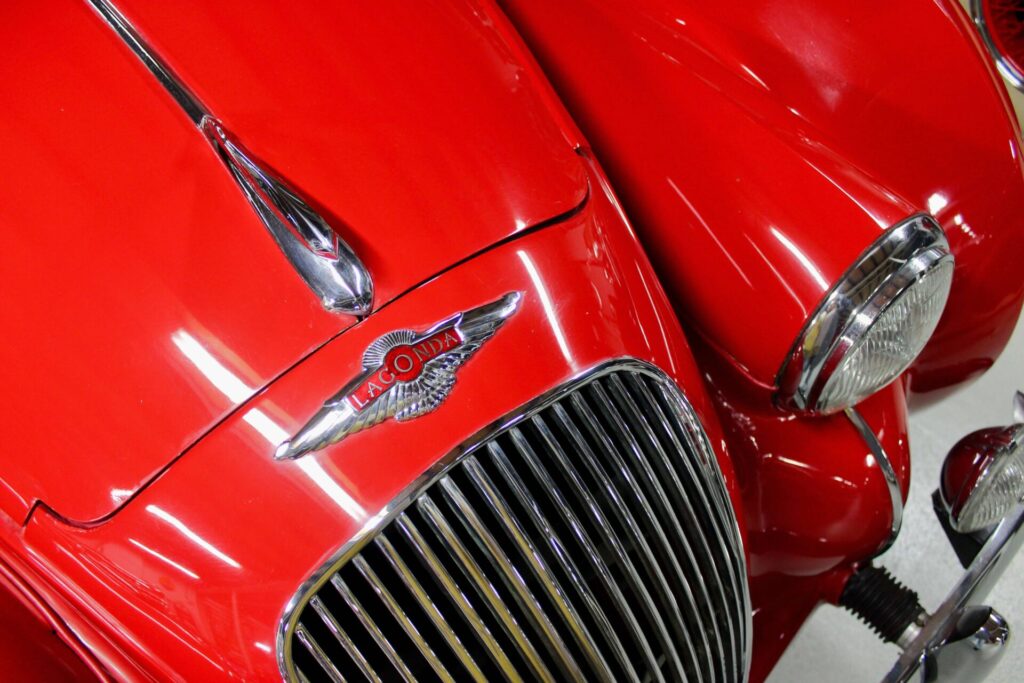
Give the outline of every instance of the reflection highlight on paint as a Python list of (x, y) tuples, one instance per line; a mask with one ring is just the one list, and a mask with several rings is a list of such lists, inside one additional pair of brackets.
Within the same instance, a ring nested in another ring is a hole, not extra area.
[(235, 560), (217, 548), (186, 525), (180, 520), (158, 506), (150, 504), (146, 506), (147, 511), (176, 529), (185, 537), (212, 556), (231, 567), (241, 570), (241, 565)]
[(517, 253), (534, 285), (560, 350), (567, 362), (573, 364), (573, 358), (549, 293), (535, 265), (529, 255), (520, 249)]
[(797, 260), (804, 268), (810, 277), (821, 287), (823, 292), (829, 290), (830, 286), (817, 266), (800, 248), (783, 233), (775, 227), (771, 227), (770, 230), (773, 235)]
[(199, 575), (173, 560), (153, 549), (141, 543), (134, 539), (128, 539), (129, 543), (137, 547), (146, 553), (158, 559), (164, 563), (176, 569), (180, 572), (194, 579), (200, 579)]
[[(243, 403), (255, 393), (255, 389), (251, 387), (216, 358), (193, 336), (184, 330), (177, 330), (172, 336), (172, 341), (183, 354), (210, 382), (233, 403)], [(315, 459), (302, 459), (296, 464), (339, 508), (355, 521), (364, 521), (368, 516), (366, 511)], [(242, 415), (242, 419), (251, 426), (275, 449), (290, 438), (290, 434), (260, 408), (251, 408)]]

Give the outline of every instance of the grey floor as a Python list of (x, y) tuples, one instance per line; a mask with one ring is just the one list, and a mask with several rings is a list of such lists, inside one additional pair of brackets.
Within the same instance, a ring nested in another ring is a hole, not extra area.
[[(1012, 422), (1011, 398), (1015, 390), (1024, 389), (1024, 322), (1022, 318), (1004, 354), (986, 375), (947, 399), (911, 414), (912, 481), (903, 529), (894, 547), (878, 560), (906, 584), (917, 590), (926, 609), (937, 607), (962, 571), (931, 510), (930, 495), (937, 485), (939, 470), (946, 451), (962, 436), (975, 429)], [(884, 644), (851, 615), (835, 607), (823, 606), (813, 613), (769, 679), (769, 683), (849, 682), (878, 682), (899, 655), (896, 646)], [(988, 682), (1009, 683), (1024, 680), (1024, 584), (1019, 580), (1024, 570), (1024, 552), (1014, 560), (986, 602), (1001, 612), (1015, 628), (1007, 654)], [(1015, 94), (1019, 114), (1024, 114), (1024, 97)]]

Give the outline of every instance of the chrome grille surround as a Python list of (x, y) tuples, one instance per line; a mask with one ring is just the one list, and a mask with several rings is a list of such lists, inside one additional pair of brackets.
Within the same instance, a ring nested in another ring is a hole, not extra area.
[(630, 358), (603, 364), (541, 396), (477, 434), (425, 472), (304, 583), (286, 607), (277, 638), (278, 664), (286, 680), (426, 680), (647, 680), (746, 681), (750, 665), (751, 611), (740, 532), (713, 451), (695, 412), (675, 384), (654, 366)]

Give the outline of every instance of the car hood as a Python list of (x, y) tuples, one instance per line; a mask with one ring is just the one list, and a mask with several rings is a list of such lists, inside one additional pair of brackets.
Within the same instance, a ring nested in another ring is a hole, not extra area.
[[(57, 6), (9, 6), (0, 25), (4, 46), (3, 186), (0, 190), (0, 226), (4, 227), (0, 287), (4, 293), (2, 359), (7, 444), (0, 456), (0, 508), (21, 520), (38, 501), (71, 521), (92, 521), (110, 514), (226, 416), (305, 356), (358, 321), (325, 311), (274, 243), (206, 139), (128, 47), (81, 1), (57, 0)], [(126, 1), (117, 6), (158, 54), (247, 149), (311, 201), (366, 263), (376, 290), (375, 309), (453, 265), (523, 230), (572, 211), (585, 200), (588, 185), (571, 127), (504, 20), (468, 1), (440, 3), (153, 3)]]

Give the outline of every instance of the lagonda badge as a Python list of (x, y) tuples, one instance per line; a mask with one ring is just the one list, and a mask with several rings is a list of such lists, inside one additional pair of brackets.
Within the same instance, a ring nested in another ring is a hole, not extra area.
[(379, 338), (364, 353), (361, 373), (327, 401), (311, 420), (298, 431), (292, 439), (281, 444), (274, 455), (275, 459), (293, 459), (338, 442), (352, 434), (376, 425), (392, 417), (398, 421), (407, 421), (429, 413), (441, 405), (451, 392), (456, 381), (456, 372), (504, 323), (518, 308), (521, 297), (520, 292), (510, 292), (496, 301), (457, 314), (420, 333), (409, 330), (394, 331)]

